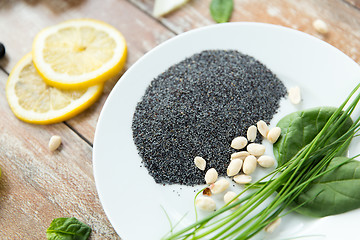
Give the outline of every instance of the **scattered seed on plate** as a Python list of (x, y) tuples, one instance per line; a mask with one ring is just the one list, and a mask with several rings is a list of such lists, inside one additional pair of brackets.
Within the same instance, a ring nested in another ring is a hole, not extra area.
[(234, 175), (233, 179), (236, 183), (241, 184), (246, 184), (251, 182), (252, 181), (252, 177), (250, 175), (240, 174), (235, 176)]
[(269, 128), (265, 121), (261, 120), (257, 122), (257, 128), (261, 135), (266, 138), (269, 131)]
[(275, 165), (275, 159), (273, 157), (265, 155), (261, 156), (257, 159), (258, 164), (263, 167), (266, 168), (267, 168), (271, 167)]
[(248, 142), (246, 138), (242, 136), (238, 137), (237, 137), (233, 139), (231, 143), (231, 147), (238, 150), (242, 149), (246, 146)]
[(210, 196), (212, 195), (211, 192), (210, 188), (208, 187), (203, 190), (203, 195)]
[(226, 204), (235, 200), (236, 200), (235, 198), (237, 194), (236, 193), (232, 191), (227, 191), (229, 192), (225, 193), (224, 198), (223, 196), (224, 201)]
[(281, 222), (281, 218), (279, 218), (277, 219), (266, 226), (265, 229), (266, 232), (271, 233), (279, 226)]
[(218, 172), (215, 170), (217, 169), (211, 168), (206, 172), (205, 177), (205, 181), (208, 185), (209, 184), (216, 182), (216, 181), (218, 177)]
[(251, 155), (247, 157), (246, 157), (244, 161), (242, 171), (247, 175), (251, 174), (252, 173), (256, 170), (257, 164), (257, 158), (255, 156)]
[(216, 209), (216, 205), (215, 201), (211, 198), (210, 197), (200, 196), (201, 197), (197, 197), (197, 200), (196, 198), (195, 203), (196, 207), (202, 210), (207, 211), (214, 211)]
[(281, 134), (281, 128), (277, 127), (273, 127), (275, 128), (270, 129), (268, 134), (267, 137), (268, 141), (271, 143), (275, 143), (277, 141)]
[(205, 170), (206, 165), (206, 161), (201, 157), (198, 156), (194, 158), (194, 162), (196, 166), (197, 167), (201, 170)]
[(264, 154), (266, 149), (266, 147), (264, 145), (256, 143), (252, 143), (247, 146), (247, 150), (249, 154), (258, 157), (256, 156), (260, 156)]
[(217, 194), (222, 192), (224, 191), (228, 188), (230, 184), (226, 179), (222, 178), (220, 179), (214, 183), (213, 182), (210, 186), (210, 189), (213, 194)]
[(238, 174), (241, 169), (243, 162), (243, 160), (239, 158), (235, 159), (231, 160), (231, 161), (227, 169), (227, 175), (229, 176), (233, 176), (237, 174)]
[(236, 152), (232, 154), (231, 155), (231, 160), (239, 158), (243, 160), (248, 156), (251, 155), (246, 151), (239, 151), (241, 152)]
[(319, 19), (318, 19), (313, 22), (313, 26), (316, 31), (322, 34), (327, 34), (329, 30), (328, 27), (328, 26), (323, 20)]
[(51, 137), (49, 141), (48, 146), (50, 151), (54, 151), (59, 148), (60, 144), (61, 146), (62, 141), (61, 137), (57, 135), (55, 135)]
[(253, 142), (255, 141), (257, 134), (257, 127), (253, 125), (252, 125), (248, 128), (247, 133), (247, 137), (248, 141)]
[(301, 101), (301, 91), (299, 87), (300, 86), (296, 86), (291, 88), (290, 88), (288, 92), (288, 95), (291, 103), (295, 105), (299, 104)]

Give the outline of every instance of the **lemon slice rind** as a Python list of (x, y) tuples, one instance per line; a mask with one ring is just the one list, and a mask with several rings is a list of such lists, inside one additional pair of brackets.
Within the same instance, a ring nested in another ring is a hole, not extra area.
[(61, 122), (69, 119), (73, 117), (83, 111), (94, 103), (100, 96), (102, 92), (103, 88), (103, 84), (98, 84), (88, 88), (84, 94), (79, 98), (72, 101), (65, 107), (61, 109), (55, 110), (52, 109), (46, 112), (41, 113), (31, 110), (27, 110), (22, 107), (19, 103), (19, 99), (17, 95), (15, 90), (15, 86), (24, 67), (32, 63), (32, 55), (33, 54), (29, 53), (22, 58), (15, 66), (11, 72), (8, 79), (6, 86), (6, 95), (9, 105), (15, 116), (22, 120), (26, 122), (37, 124), (49, 124)]
[[(35, 67), (46, 83), (52, 86), (63, 89), (70, 89), (85, 88), (105, 81), (119, 73), (125, 64), (127, 53), (127, 48), (125, 39), (121, 33), (115, 28), (108, 24), (101, 21), (90, 19), (77, 19), (66, 21), (61, 23), (44, 29), (38, 33), (33, 42), (33, 60)], [(50, 36), (57, 33), (59, 30), (67, 28), (79, 28), (81, 27), (91, 27), (99, 31), (102, 31), (106, 33), (115, 41), (116, 45), (113, 51), (114, 53), (111, 59), (103, 64), (101, 67), (93, 71), (78, 75), (73, 75), (66, 73), (61, 73), (54, 71), (50, 64), (44, 61), (44, 56), (43, 49), (46, 39)]]

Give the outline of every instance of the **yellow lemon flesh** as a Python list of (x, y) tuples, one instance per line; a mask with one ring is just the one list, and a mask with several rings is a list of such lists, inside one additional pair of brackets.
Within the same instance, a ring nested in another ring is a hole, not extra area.
[(58, 88), (69, 89), (85, 88), (105, 81), (119, 73), (124, 65), (126, 59), (127, 51), (126, 43), (122, 34), (115, 28), (103, 22), (89, 19), (77, 19), (68, 21), (46, 28), (37, 34), (33, 43), (33, 52), (32, 50), (34, 64), (39, 73), (47, 84)]
[(29, 53), (20, 60), (13, 69), (9, 76), (6, 87), (6, 96), (11, 109), (16, 116), (20, 119), (27, 122), (39, 124), (49, 124), (64, 121), (74, 116), (84, 110), (95, 102), (101, 94), (103, 89), (103, 84), (98, 84), (88, 88), (75, 90), (63, 90), (52, 87), (46, 84), (35, 68), (32, 59), (31, 53)]

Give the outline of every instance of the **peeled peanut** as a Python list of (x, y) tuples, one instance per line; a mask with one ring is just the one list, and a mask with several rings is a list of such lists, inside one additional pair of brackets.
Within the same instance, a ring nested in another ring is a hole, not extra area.
[(280, 136), (281, 132), (281, 128), (277, 127), (275, 127), (271, 129), (270, 130), (268, 133), (267, 138), (269, 142), (274, 143), (277, 141)]
[(255, 156), (249, 155), (251, 156), (246, 157), (246, 159), (244, 161), (243, 165), (243, 169), (242, 169), (244, 173), (248, 175), (249, 174), (253, 173), (255, 170), (257, 166), (257, 160)]
[(61, 137), (56, 135), (55, 135), (51, 137), (48, 145), (50, 151), (54, 151), (61, 145), (62, 141)]
[(264, 230), (269, 233), (271, 233), (279, 226), (281, 222), (281, 218), (279, 218), (277, 219), (266, 226)]
[(216, 182), (217, 178), (218, 178), (218, 174), (216, 170), (214, 168), (210, 168), (206, 173), (205, 176), (205, 180), (207, 184), (210, 184)]
[(252, 143), (248, 145), (247, 148), (248, 153), (255, 156), (260, 156), (264, 154), (266, 149), (264, 145), (259, 144), (255, 143)]
[(206, 165), (206, 161), (201, 157), (198, 156), (194, 158), (194, 162), (196, 166), (197, 167), (201, 170), (205, 170)]
[(195, 205), (200, 209), (206, 211), (214, 211), (216, 208), (216, 204), (214, 200), (212, 198), (208, 197), (203, 197), (199, 196), (195, 201)]
[(253, 142), (255, 141), (257, 134), (257, 127), (253, 125), (249, 127), (247, 131), (247, 137), (248, 141)]
[(229, 176), (233, 176), (237, 174), (238, 174), (241, 169), (243, 162), (244, 161), (238, 158), (236, 159), (231, 160), (231, 161), (227, 169), (227, 175)]
[(275, 165), (275, 159), (273, 157), (264, 155), (262, 156), (260, 156), (257, 160), (258, 164), (263, 167), (266, 168), (267, 168), (271, 167)]
[(241, 152), (236, 152), (232, 154), (231, 155), (231, 160), (239, 158), (243, 160), (248, 156), (251, 155), (246, 151), (239, 151)]
[(257, 122), (257, 128), (261, 135), (266, 138), (269, 131), (269, 128), (267, 124), (262, 120), (261, 120)]
[(329, 32), (328, 27), (326, 23), (323, 20), (319, 19), (318, 19), (313, 22), (313, 26), (317, 32), (322, 33), (320, 34), (325, 34)]
[(246, 138), (242, 136), (238, 137), (237, 137), (233, 139), (231, 143), (231, 147), (238, 150), (244, 148), (247, 144), (248, 142)]
[(231, 202), (232, 201), (237, 200), (233, 198), (235, 198), (237, 194), (236, 193), (232, 191), (228, 191), (224, 196), (224, 202), (227, 203)]
[(291, 103), (296, 105), (300, 103), (301, 101), (301, 94), (300, 89), (297, 85), (296, 87), (290, 88), (288, 92), (288, 96), (290, 100)]
[(250, 175), (240, 174), (241, 175), (237, 175), (233, 177), (233, 179), (236, 183), (241, 184), (246, 184), (251, 182), (252, 181), (252, 177)]
[(221, 179), (210, 185), (210, 189), (213, 194), (217, 194), (222, 192), (226, 190), (229, 186), (230, 184), (227, 180), (222, 178), (223, 179)]

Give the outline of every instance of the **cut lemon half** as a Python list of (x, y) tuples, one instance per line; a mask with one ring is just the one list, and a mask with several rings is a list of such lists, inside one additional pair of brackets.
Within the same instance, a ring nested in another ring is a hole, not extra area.
[(122, 34), (112, 26), (100, 21), (88, 19), (79, 19), (77, 20), (70, 20), (44, 29), (38, 33), (33, 42), (33, 58), (34, 64), (39, 73), (49, 85), (59, 88), (66, 89), (74, 89), (88, 87), (105, 81), (119, 73), (124, 65), (126, 59), (127, 51), (126, 43)]
[(37, 124), (49, 124), (64, 121), (76, 115), (94, 103), (102, 93), (103, 84), (95, 85), (86, 89), (74, 90), (61, 90), (50, 86), (46, 84), (33, 65), (31, 52), (20, 60), (13, 69), (9, 76), (6, 86), (6, 97), (12, 111), (18, 118), (24, 121)]

